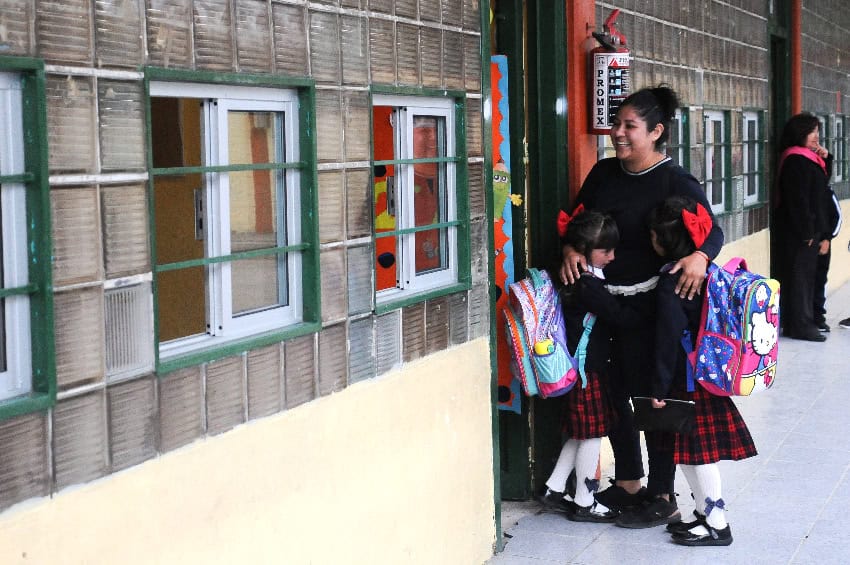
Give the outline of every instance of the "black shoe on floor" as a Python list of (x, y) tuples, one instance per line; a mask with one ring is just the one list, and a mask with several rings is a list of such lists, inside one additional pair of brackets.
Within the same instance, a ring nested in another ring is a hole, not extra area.
[(818, 331), (822, 333), (828, 333), (831, 331), (830, 326), (825, 323), (827, 322), (821, 322), (816, 324)]
[(641, 487), (635, 494), (630, 494), (622, 487), (613, 484), (603, 491), (596, 492), (594, 496), (595, 500), (612, 510), (622, 512), (641, 505), (646, 499), (646, 487)]
[(839, 327), (843, 329), (850, 329), (850, 318), (845, 318), (838, 323)]
[(563, 498), (564, 494), (556, 491), (553, 491), (547, 488), (544, 493), (538, 496), (537, 499), (545, 509), (566, 513), (571, 511), (570, 502)]
[(824, 334), (819, 331), (815, 329), (806, 332), (786, 334), (786, 336), (793, 339), (809, 341), (816, 342), (825, 342), (827, 338)]
[(699, 514), (695, 511), (692, 512), (696, 518), (694, 521), (688, 522), (680, 521), (672, 523), (668, 523), (666, 527), (667, 532), (675, 535), (687, 533), (692, 528), (699, 525), (705, 525), (705, 516)]
[(645, 502), (643, 506), (622, 514), (616, 519), (616, 524), (621, 527), (635, 529), (648, 528), (681, 521), (681, 515), (675, 501), (668, 501), (660, 497), (657, 497), (649, 501)]
[(693, 546), (727, 546), (734, 542), (729, 524), (723, 530), (718, 530), (706, 524), (704, 526), (707, 531), (705, 534), (696, 534), (688, 532), (674, 535), (672, 541), (680, 545)]
[(566, 515), (567, 519), (571, 521), (580, 522), (609, 523), (613, 522), (617, 517), (619, 513), (615, 511), (606, 508), (596, 501), (590, 506), (584, 507), (579, 505), (574, 502), (568, 502), (570, 509)]

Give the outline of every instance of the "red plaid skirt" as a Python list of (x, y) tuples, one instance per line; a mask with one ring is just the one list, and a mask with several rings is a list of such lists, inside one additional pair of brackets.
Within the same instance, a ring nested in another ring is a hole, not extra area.
[(607, 435), (614, 417), (614, 413), (608, 390), (607, 377), (594, 373), (587, 373), (588, 381), (587, 388), (582, 388), (580, 380), (576, 385), (564, 398), (564, 432), (569, 438), (578, 440), (602, 437)]
[(695, 401), (696, 415), (696, 425), (694, 431), (687, 435), (681, 434), (671, 434), (675, 441), (674, 454), (674, 461), (678, 464), (697, 465), (714, 463), (721, 460), (740, 460), (757, 455), (757, 451), (750, 433), (742, 417), (731, 398), (713, 395), (696, 383), (694, 393), (681, 392), (674, 397)]

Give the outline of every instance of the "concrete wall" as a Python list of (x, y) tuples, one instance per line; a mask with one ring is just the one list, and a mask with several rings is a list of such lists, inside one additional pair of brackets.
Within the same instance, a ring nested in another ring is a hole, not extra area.
[(0, 515), (0, 563), (104, 564), (199, 563), (365, 563), (482, 563), (490, 557), (495, 539), (488, 340), (478, 339), (405, 366), (404, 370), (392, 372), (275, 416), (251, 422), (219, 436), (207, 438), (111, 476), (61, 492), (50, 499), (35, 499), (17, 506)]

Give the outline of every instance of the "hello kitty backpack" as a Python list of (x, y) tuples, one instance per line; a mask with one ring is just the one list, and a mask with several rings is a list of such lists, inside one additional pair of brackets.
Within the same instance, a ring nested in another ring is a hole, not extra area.
[(682, 344), (688, 354), (688, 392), (694, 391), (694, 380), (713, 394), (721, 396), (746, 396), (770, 388), (774, 383), (777, 365), (779, 325), (779, 282), (748, 271), (745, 260), (741, 258), (733, 258), (721, 268), (713, 263), (709, 265), (706, 288), (699, 329), (694, 348), (689, 333), (683, 337)]

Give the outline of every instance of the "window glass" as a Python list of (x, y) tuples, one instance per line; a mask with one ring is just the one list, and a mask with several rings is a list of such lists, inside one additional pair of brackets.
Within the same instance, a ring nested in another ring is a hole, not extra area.
[(454, 137), (454, 114), (453, 101), (449, 99), (413, 97), (375, 96), (373, 110), (374, 168), (374, 194), (376, 291), (380, 300), (428, 291), (457, 282), (458, 257), (457, 238), (456, 141)]
[(758, 202), (760, 193), (761, 173), (761, 160), (760, 156), (763, 149), (763, 144), (759, 137), (759, 129), (758, 114), (754, 112), (745, 112), (743, 116), (742, 140), (743, 146), (743, 176), (744, 200), (745, 204), (753, 204)]
[(723, 113), (718, 111), (705, 111), (705, 187), (707, 199), (715, 212), (723, 212), (725, 205), (726, 170), (725, 159), (725, 150), (726, 140)]
[(163, 145), (154, 152), (154, 190), (157, 262), (156, 276), (161, 354), (166, 356), (286, 326), (301, 320), (301, 285), (294, 283), (301, 271), (301, 252), (288, 247), (300, 243), (299, 168), (287, 165), (298, 161), (298, 127), (297, 96), (288, 90), (228, 87), (220, 91), (214, 86), (152, 83), (151, 118), (152, 146)]

